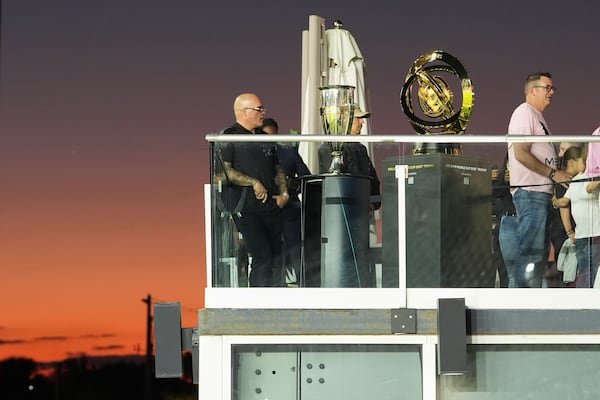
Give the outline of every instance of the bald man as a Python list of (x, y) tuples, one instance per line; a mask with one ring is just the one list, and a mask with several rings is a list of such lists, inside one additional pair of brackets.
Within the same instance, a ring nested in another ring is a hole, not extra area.
[[(249, 278), (250, 286), (259, 287), (283, 286), (281, 256), (283, 228), (282, 209), (287, 203), (289, 198), (285, 174), (279, 165), (275, 143), (263, 142), (242, 142), (238, 143), (223, 143), (218, 150), (218, 154), (222, 161), (228, 181), (234, 188), (230, 194), (233, 198), (227, 204), (236, 204), (240, 211), (232, 214), (238, 231), (242, 234), (249, 252), (252, 256), (251, 270)], [(261, 129), (265, 113), (265, 106), (257, 95), (250, 93), (239, 94), (234, 102), (233, 109), (236, 121), (231, 127), (224, 130), (223, 134), (250, 135), (262, 135), (266, 133)]]

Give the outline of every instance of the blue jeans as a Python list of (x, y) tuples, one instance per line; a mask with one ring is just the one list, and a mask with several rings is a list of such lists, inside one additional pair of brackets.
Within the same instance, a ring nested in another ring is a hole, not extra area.
[(512, 215), (503, 215), (500, 221), (499, 232), (499, 246), (507, 273), (508, 281), (508, 287), (514, 287), (516, 265), (519, 253), (519, 241), (517, 231), (517, 217)]
[(591, 238), (581, 238), (575, 240), (577, 263), (576, 288), (592, 288), (600, 261), (600, 237), (593, 237)]
[(513, 197), (513, 202), (517, 212), (517, 234), (519, 251), (516, 263), (512, 265), (508, 271), (509, 277), (509, 287), (541, 287), (543, 273), (547, 263), (548, 251), (547, 240), (547, 221), (548, 209), (551, 203), (551, 195), (548, 193), (529, 191), (518, 188)]

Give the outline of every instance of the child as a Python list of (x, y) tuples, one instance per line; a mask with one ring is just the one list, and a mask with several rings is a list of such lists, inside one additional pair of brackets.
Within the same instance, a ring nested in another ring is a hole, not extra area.
[(577, 258), (577, 270), (576, 287), (591, 288), (593, 284), (600, 261), (600, 206), (598, 202), (598, 197), (600, 181), (590, 182), (585, 172), (586, 166), (583, 148), (571, 147), (564, 153), (564, 163), (566, 163), (566, 172), (574, 176), (563, 198), (552, 198), (553, 207), (567, 207), (570, 203), (572, 216), (575, 223), (575, 229), (567, 231), (567, 236), (575, 242)]

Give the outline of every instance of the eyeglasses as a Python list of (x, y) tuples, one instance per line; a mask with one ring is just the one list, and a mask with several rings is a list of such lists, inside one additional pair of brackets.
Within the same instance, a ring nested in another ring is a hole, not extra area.
[(254, 107), (246, 107), (243, 109), (250, 109), (256, 111), (260, 113), (262, 113), (266, 112), (266, 107), (262, 106), (258, 106)]
[(546, 92), (554, 91), (555, 93), (557, 90), (558, 89), (554, 86), (550, 85), (539, 85), (535, 86), (532, 87), (536, 88), (542, 88), (546, 90)]

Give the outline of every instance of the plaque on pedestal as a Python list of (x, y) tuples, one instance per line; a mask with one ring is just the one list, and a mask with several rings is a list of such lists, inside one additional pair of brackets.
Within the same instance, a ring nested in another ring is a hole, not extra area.
[(408, 178), (406, 184), (406, 220), (407, 288), (460, 287), (494, 287), (495, 271), (491, 261), (491, 182), (490, 163), (442, 154), (433, 154), (390, 158), (383, 161), (384, 168), (382, 201), (383, 207), (382, 273), (383, 287), (398, 287), (398, 215), (397, 180), (394, 173), (395, 165), (408, 165)]

